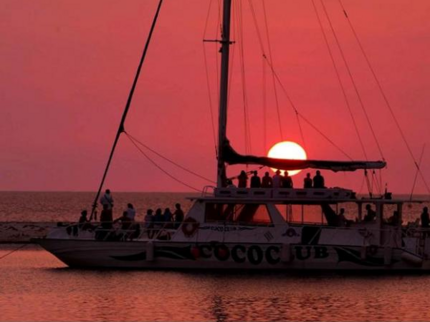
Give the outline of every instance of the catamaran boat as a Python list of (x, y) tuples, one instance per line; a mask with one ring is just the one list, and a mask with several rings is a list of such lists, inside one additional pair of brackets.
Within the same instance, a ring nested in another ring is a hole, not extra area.
[[(50, 231), (46, 237), (34, 240), (40, 245), (70, 267), (95, 268), (171, 269), (292, 270), (430, 270), (430, 239), (427, 232), (416, 225), (402, 226), (405, 204), (413, 201), (392, 198), (388, 193), (380, 198), (362, 198), (352, 190), (340, 188), (235, 188), (227, 185), (226, 165), (238, 164), (266, 166), (282, 170), (319, 169), (335, 171), (346, 171), (382, 169), (386, 166), (385, 161), (347, 161), (289, 160), (238, 154), (231, 146), (226, 135), (230, 47), (233, 43), (230, 38), (231, 0), (223, 0), (223, 25), (221, 39), (221, 75), (217, 167), (217, 186), (205, 188), (200, 196), (192, 198), (193, 203), (182, 222), (176, 227), (172, 224), (136, 229), (138, 223), (124, 227), (104, 231), (103, 227), (89, 227), (85, 225), (60, 226)], [(105, 173), (94, 203), (93, 212), (97, 204), (118, 138), (124, 131), (124, 123), (131, 99), (130, 95)], [(338, 214), (340, 208), (346, 209), (349, 214), (354, 214), (350, 220), (341, 220)], [(146, 53), (161, 5), (161, 0), (158, 7), (144, 53)], [(138, 72), (144, 59), (144, 54)]]

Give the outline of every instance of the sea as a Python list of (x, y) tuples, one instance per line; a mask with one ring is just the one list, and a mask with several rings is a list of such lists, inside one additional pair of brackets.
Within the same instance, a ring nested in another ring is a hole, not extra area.
[[(0, 247), (0, 321), (326, 321), (430, 321), (430, 274), (335, 273), (283, 272), (219, 272), (152, 270), (140, 271), (70, 269), (52, 255), (33, 244), (22, 243), (28, 236), (10, 237), (15, 234), (33, 235), (44, 225), (54, 225), (58, 222), (76, 221), (82, 209), (90, 209), (95, 193), (76, 192), (0, 192), (0, 219), (1, 223), (0, 237), (4, 240)], [(196, 195), (172, 193), (114, 193), (115, 207), (122, 210), (130, 202), (134, 204), (141, 221), (147, 208), (172, 208), (178, 201), (186, 211), (192, 203), (186, 197), (195, 197)], [(414, 214), (419, 212), (423, 204), (412, 205), (408, 208)], [(23, 228), (16, 231), (4, 227)]]

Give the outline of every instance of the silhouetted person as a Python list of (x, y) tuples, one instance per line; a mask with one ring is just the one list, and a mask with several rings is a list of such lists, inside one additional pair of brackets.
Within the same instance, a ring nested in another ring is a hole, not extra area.
[(121, 229), (126, 230), (128, 230), (129, 229), (131, 225), (131, 221), (128, 215), (127, 211), (124, 211), (121, 217), (118, 218), (113, 221), (113, 223), (121, 222)]
[(169, 208), (166, 208), (163, 214), (164, 220), (166, 222), (171, 222), (172, 220), (173, 214), (171, 212)]
[(83, 210), (81, 213), (81, 217), (79, 219), (79, 223), (78, 225), (81, 230), (87, 230), (96, 228), (94, 226), (90, 224), (90, 222), (87, 218), (87, 210)]
[(269, 173), (270, 172), (265, 172), (265, 174), (262, 179), (262, 187), (265, 188), (272, 188), (273, 184), (272, 178), (271, 177)]
[(391, 225), (397, 226), (400, 222), (400, 216), (398, 211), (394, 211), (392, 216), (389, 218), (388, 218), (387, 222), (390, 226)]
[(182, 209), (181, 210), (181, 206), (178, 202), (175, 206), (176, 210), (175, 209), (174, 216), (175, 228), (178, 228), (180, 226), (184, 219), (184, 213)]
[(111, 209), (108, 209), (108, 205), (106, 204), (103, 205), (103, 210), (101, 211), (100, 218), (101, 225), (103, 229), (112, 229), (112, 224), (113, 220), (112, 213)]
[(127, 214), (128, 218), (132, 221), (135, 221), (136, 212), (132, 204), (130, 203), (128, 203), (127, 208)]
[(242, 170), (239, 176), (238, 177), (238, 187), (241, 188), (246, 188), (247, 186), (248, 175), (247, 175), (245, 171)]
[(104, 203), (100, 216), (100, 221), (102, 230), (100, 231), (96, 231), (96, 236), (95, 236), (97, 240), (105, 240), (111, 237), (111, 231), (113, 227), (113, 224), (112, 209), (108, 209), (108, 205)]
[(153, 237), (153, 226), (154, 218), (152, 214), (153, 214), (153, 210), (152, 209), (148, 209), (144, 219), (144, 228), (147, 230), (148, 238), (152, 239)]
[(428, 207), (424, 207), (421, 216), (421, 227), (424, 228), (429, 228), (430, 226), (430, 219), (428, 211)]
[(305, 178), (304, 179), (304, 187), (305, 189), (310, 188), (312, 188), (312, 180), (310, 176), (310, 173), (307, 173)]
[(261, 186), (261, 180), (259, 176), (258, 177), (258, 172), (256, 171), (254, 171), (254, 175), (251, 178), (251, 188), (260, 188)]
[(156, 226), (157, 225), (161, 224), (164, 220), (163, 213), (162, 215), (162, 210), (161, 208), (157, 208), (155, 212), (154, 218), (154, 222)]
[(113, 208), (114, 202), (111, 193), (109, 189), (106, 189), (105, 194), (100, 198), (100, 202), (104, 208), (105, 204), (106, 205), (108, 210), (110, 210)]
[(346, 226), (346, 222), (347, 222), (346, 218), (344, 214), (345, 213), (345, 209), (343, 208), (341, 208), (339, 213), (338, 216), (338, 226), (342, 227)]
[(313, 179), (313, 187), (316, 188), (325, 188), (325, 185), (324, 178), (321, 174), (319, 170), (315, 172), (317, 173), (316, 174)]
[(376, 218), (376, 212), (371, 208), (370, 204), (367, 204), (366, 207), (367, 214), (366, 215), (364, 218), (364, 221), (367, 222), (373, 222)]
[(227, 188), (236, 188), (236, 187), (233, 183), (231, 179), (227, 179)]
[(278, 169), (273, 177), (272, 181), (273, 185), (272, 183), (273, 188), (280, 188), (282, 183), (282, 179), (280, 173), (281, 175), (281, 171)]
[(291, 177), (289, 176), (288, 171), (285, 171), (284, 173), (284, 177), (282, 179), (282, 187), (285, 188), (293, 188), (293, 182)]

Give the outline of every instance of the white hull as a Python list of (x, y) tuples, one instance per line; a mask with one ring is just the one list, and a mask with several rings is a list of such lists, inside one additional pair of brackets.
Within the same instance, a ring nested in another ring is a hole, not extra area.
[(38, 239), (38, 243), (70, 267), (81, 268), (116, 268), (139, 269), (207, 269), (252, 270), (376, 270), (382, 271), (421, 270), (430, 270), (430, 261), (423, 261), (418, 257), (410, 253), (406, 253), (400, 249), (375, 249), (372, 255), (364, 254), (362, 247), (350, 246), (316, 245), (289, 245), (288, 251), (284, 245), (278, 244), (237, 244), (203, 244), (153, 241), (149, 243), (142, 241), (125, 242), (82, 240)]

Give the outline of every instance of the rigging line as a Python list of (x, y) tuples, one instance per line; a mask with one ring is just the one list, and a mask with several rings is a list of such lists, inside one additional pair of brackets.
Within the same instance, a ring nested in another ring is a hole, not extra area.
[(186, 168), (166, 157), (162, 155), (148, 146), (143, 143), (133, 136), (128, 133), (125, 133), (128, 137), (139, 144), (143, 147), (155, 154), (166, 161), (189, 173), (199, 178), (215, 184), (216, 182), (203, 176), (196, 173)]
[(362, 180), (358, 194), (359, 196), (362, 192), (365, 181), (365, 176), (363, 176)]
[(97, 206), (97, 202), (105, 180), (110, 167), (111, 162), (118, 142), (121, 135), (124, 131), (124, 124), (129, 110), (137, 83), (140, 75), (141, 69), (145, 60), (146, 56), (159, 15), (163, 1), (164, 0), (160, 0), (151, 26), (150, 30), (136, 73), (129, 95), (119, 126), (112, 148), (101, 182), (93, 204), (90, 218), (92, 218), (95, 212)]
[(213, 108), (212, 97), (211, 90), (209, 73), (208, 66), (206, 50), (205, 44), (203, 42), (203, 50), (205, 69), (206, 77), (207, 89), (208, 91), (209, 107), (211, 122), (212, 131), (215, 150), (215, 155), (218, 156), (217, 147), (216, 137), (215, 122)]
[(156, 167), (161, 171), (172, 179), (181, 184), (189, 188), (198, 192), (200, 192), (200, 190), (191, 186), (186, 183), (175, 177), (165, 170), (149, 157), (133, 140), (128, 134), (127, 136), (135, 147)]
[(239, 42), (238, 41), (239, 49), (239, 57), (241, 70), (242, 88), (242, 95), (244, 114), (244, 119), (245, 141), (245, 151), (250, 152), (252, 151), (251, 146), (250, 124), (249, 119), (248, 105), (246, 79), (244, 49), (243, 19), (243, 13), (242, 0), (236, 1), (236, 14), (237, 18), (236, 21), (237, 25)]
[(304, 116), (300, 113), (299, 112), (289, 95), (276, 72), (274, 71), (273, 67), (267, 59), (266, 60), (266, 61), (269, 66), (272, 70), (273, 74), (274, 74), (277, 81), (284, 94), (289, 102), (291, 107), (298, 116), (302, 119), (318, 133), (337, 149), (342, 154), (348, 158), (348, 159), (353, 160), (350, 156), (337, 145), (326, 135)]
[(27, 246), (29, 244), (24, 244), (22, 245), (21, 245), (17, 248), (11, 251), (0, 257), (0, 261), (1, 260), (5, 258), (15, 252)]
[(266, 71), (266, 64), (263, 57), (262, 58), (262, 81), (263, 91), (262, 95), (263, 103), (262, 101), (263, 112), (263, 116), (262, 121), (263, 119), (263, 137), (264, 151), (267, 151), (267, 114), (266, 116), (267, 110), (267, 92)]
[(337, 79), (341, 88), (346, 105), (352, 120), (355, 131), (364, 156), (367, 161), (368, 158), (365, 147), (360, 134), (356, 120), (352, 111), (352, 108), (347, 95), (346, 90), (342, 82), (338, 68), (332, 51), (329, 43), (327, 35), (325, 31), (316, 5), (315, 0), (312, 0), (312, 2), (317, 19), (328, 51), (331, 60), (334, 68)]
[(213, 0), (210, 0), (210, 1), (206, 17), (205, 26), (204, 25), (203, 39), (205, 39), (207, 32), (208, 26), (208, 22), (209, 20), (212, 7)]
[[(248, 0), (250, 7), (255, 27), (257, 32), (257, 36), (259, 41), (262, 52), (263, 57), (267, 56), (266, 55), (263, 42), (254, 7), (252, 0)], [(278, 119), (278, 123), (281, 139), (282, 141), (284, 138), (282, 127), (280, 110), (278, 94), (276, 84), (273, 73), (272, 74), (272, 79), (274, 91), (274, 96)], [(269, 56), (271, 62), (272, 60), (272, 55), (269, 37), (267, 17), (265, 7), (264, 1), (262, 1), (265, 16), (266, 36), (268, 40), (268, 44)]]
[(368, 66), (381, 94), (386, 105), (391, 115), (392, 116), (404, 143), (414, 163), (414, 164), (418, 171), (429, 193), (430, 193), (430, 189), (420, 168), (409, 144), (397, 118), (391, 105), (387, 97), (380, 81), (376, 74), (376, 73), (365, 51), (363, 46), (353, 25), (341, 0), (338, 1), (342, 9), (350, 27), (353, 34), (359, 46), (360, 50), (363, 55)]
[[(277, 112), (279, 128), (280, 130), (281, 139), (284, 140), (284, 136), (283, 134), (280, 107), (276, 82), (274, 75), (272, 73), (272, 80), (274, 91), (275, 103)], [(271, 45), (270, 38), (268, 21), (267, 16), (267, 12), (265, 2), (264, 0), (261, 0), (263, 8), (266, 37), (267, 40), (269, 57), (272, 65), (273, 65), (273, 58)]]
[(320, 0), (324, 12), (327, 19), (340, 53), (343, 61), (344, 61), (347, 71), (352, 83), (353, 87), (358, 99), (360, 107), (362, 108), (364, 114), (371, 132), (376, 144), (380, 154), (383, 160), (385, 160), (383, 152), (371, 122), (363, 101), (359, 92), (353, 75), (347, 61), (334, 28), (323, 0)]
[(299, 129), (300, 134), (305, 151), (306, 149), (307, 151), (307, 146), (306, 141), (304, 135), (303, 129), (301, 124), (299, 115), (296, 113), (295, 113)]
[[(418, 174), (418, 169), (417, 169), (414, 179), (414, 180), (411, 191), (410, 197), (410, 201), (412, 201), (413, 195), (413, 194), (417, 180), (419, 173)], [(421, 165), (421, 164), (425, 149), (425, 143), (423, 146), (419, 160), (419, 165)]]

